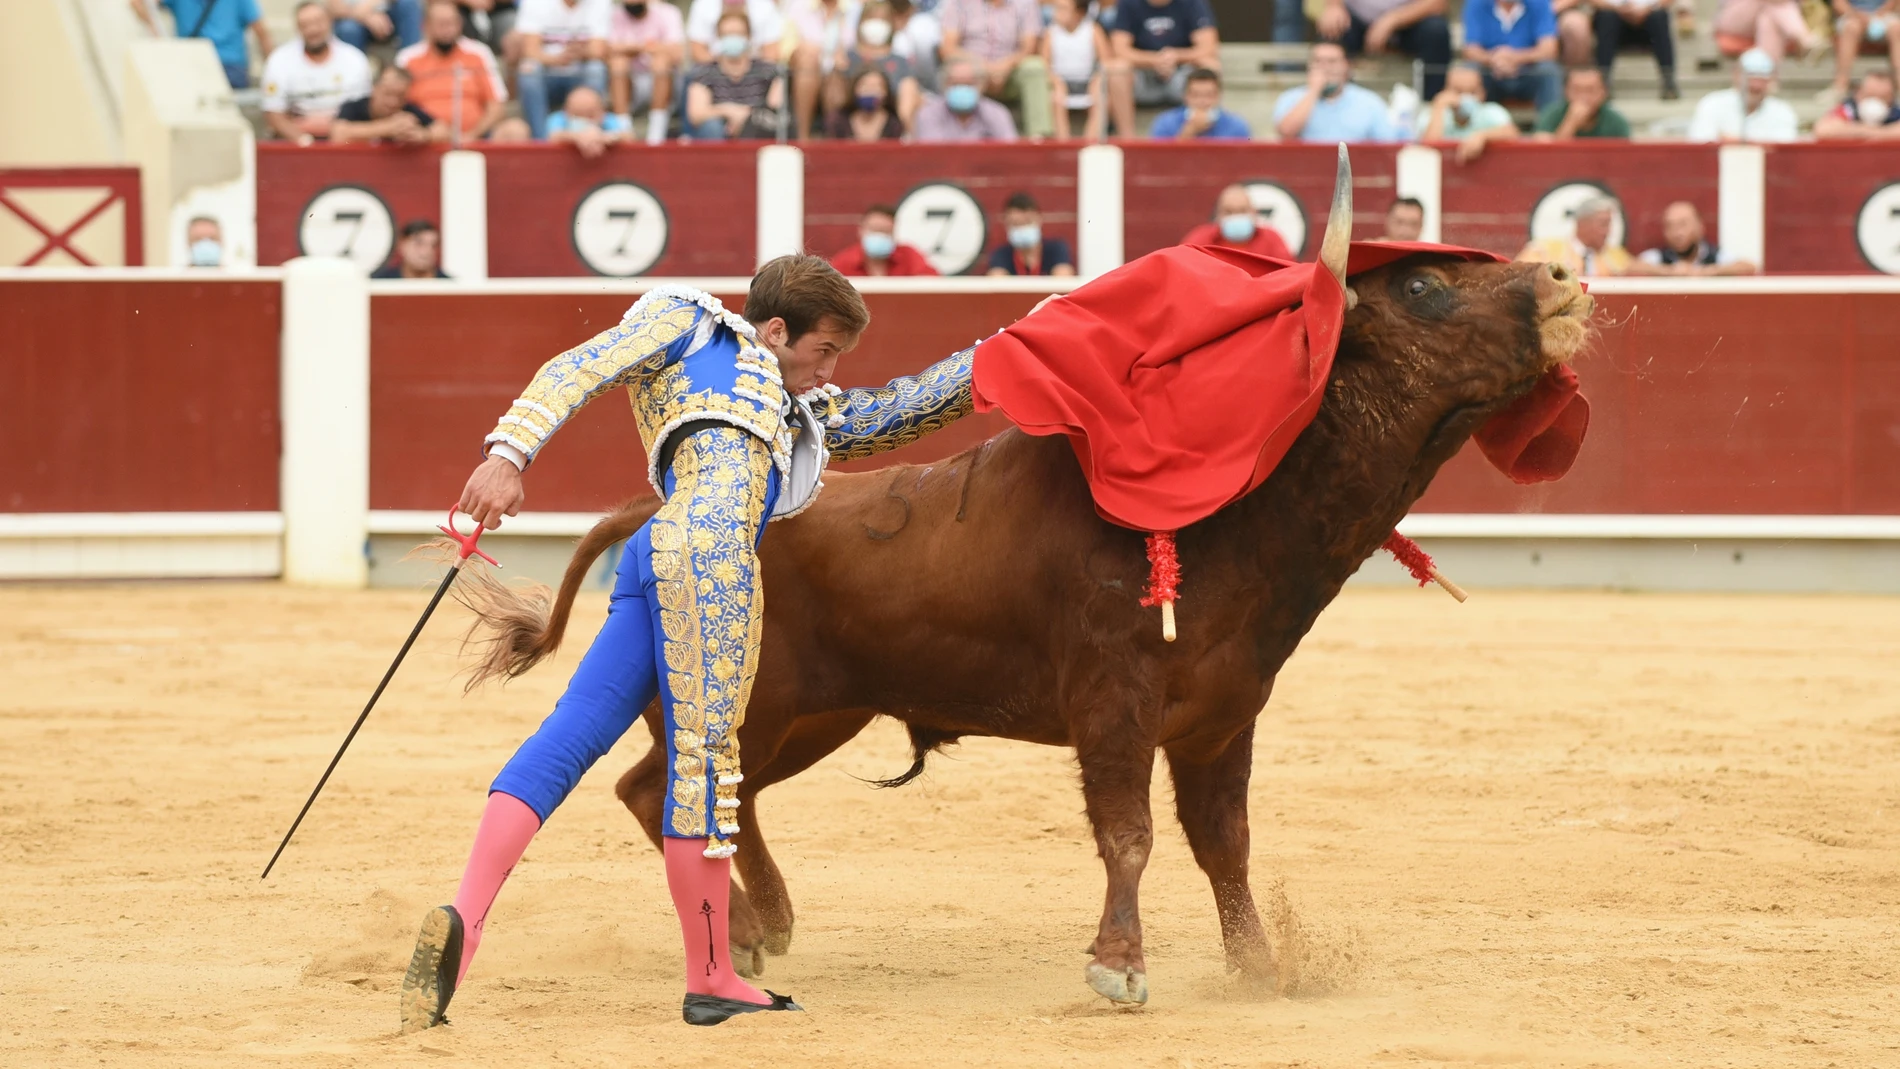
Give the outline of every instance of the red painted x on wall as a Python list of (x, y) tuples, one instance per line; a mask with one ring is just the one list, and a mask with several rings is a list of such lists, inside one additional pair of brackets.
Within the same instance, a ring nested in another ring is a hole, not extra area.
[[(74, 244), (79, 234), (115, 204), (123, 205), (123, 266), (142, 266), (142, 216), (138, 168), (128, 167), (78, 168), (0, 169), (0, 218), (11, 215), (39, 235), (40, 243), (23, 258), (8, 266), (35, 266), (55, 252), (62, 252), (84, 266), (103, 266)], [(73, 220), (63, 226), (46, 221), (12, 194), (26, 190), (64, 189), (97, 191), (99, 199)]]

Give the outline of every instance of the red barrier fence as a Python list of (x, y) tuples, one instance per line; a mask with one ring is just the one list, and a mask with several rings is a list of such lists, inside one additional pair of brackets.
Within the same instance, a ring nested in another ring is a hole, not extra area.
[[(1302, 259), (1315, 258), (1329, 216), (1337, 165), (1336, 147), (1326, 145), (1234, 143), (1179, 146), (1144, 143), (1124, 147), (1125, 253), (1129, 259), (1178, 243), (1191, 228), (1211, 220), (1220, 189), (1237, 182), (1247, 185), (1255, 206), (1279, 229)], [(1383, 211), (1394, 197), (1395, 145), (1364, 145), (1352, 149), (1355, 203), (1354, 238), (1365, 241), (1383, 233)]]
[(135, 167), (0, 168), (0, 266), (141, 266), (143, 262), (143, 220), (139, 170)]
[(257, 233), (259, 265), (277, 265), (302, 254), (344, 255), (370, 270), (389, 260), (399, 228), (410, 219), (441, 219), (440, 163), (443, 150), (435, 146), (409, 147), (354, 145), (301, 148), (280, 143), (264, 143), (257, 146)]
[(1900, 274), (1900, 145), (1888, 144), (1834, 144), (1776, 148), (1767, 152), (1765, 203), (1766, 244), (1770, 269), (1780, 273), (1859, 273), (1874, 269)]
[(11, 462), (0, 466), (0, 512), (267, 511), (278, 508), (280, 284), (274, 280), (247, 281), (206, 276), (204, 280), (0, 281), (0, 321), (6, 331), (0, 368), (0, 392), (13, 400)]

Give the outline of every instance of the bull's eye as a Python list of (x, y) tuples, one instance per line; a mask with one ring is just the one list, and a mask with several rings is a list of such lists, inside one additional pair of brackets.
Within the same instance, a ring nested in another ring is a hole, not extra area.
[(1407, 282), (1406, 291), (1407, 296), (1416, 298), (1424, 295), (1429, 288), (1428, 282), (1423, 278), (1416, 277)]

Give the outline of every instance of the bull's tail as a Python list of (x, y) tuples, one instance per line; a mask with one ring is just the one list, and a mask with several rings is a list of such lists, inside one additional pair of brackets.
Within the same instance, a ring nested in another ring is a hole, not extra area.
[(919, 777), (925, 770), (927, 760), (931, 753), (940, 751), (944, 746), (956, 743), (961, 736), (912, 724), (907, 726), (914, 758), (913, 764), (903, 773), (889, 779), (869, 781), (871, 786), (883, 789), (901, 787)]
[(454, 586), (455, 596), (476, 615), (462, 644), (465, 652), (472, 648), (479, 652), (465, 688), (470, 690), (493, 678), (512, 679), (522, 675), (559, 648), (575, 598), (592, 565), (609, 546), (632, 535), (657, 508), (659, 501), (649, 497), (626, 502), (596, 524), (580, 541), (566, 569), (558, 594), (551, 598), (547, 586), (536, 583), (512, 585), (501, 582), (486, 568), (464, 568), (465, 581)]

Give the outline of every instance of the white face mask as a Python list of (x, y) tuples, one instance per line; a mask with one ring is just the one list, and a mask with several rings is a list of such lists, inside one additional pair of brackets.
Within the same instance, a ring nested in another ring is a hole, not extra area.
[(869, 19), (861, 22), (859, 26), (860, 37), (865, 43), (875, 47), (882, 47), (890, 42), (892, 35), (892, 23), (879, 19)]
[(1878, 126), (1884, 124), (1888, 116), (1890, 109), (1888, 103), (1878, 98), (1868, 97), (1862, 97), (1856, 103), (1857, 112), (1860, 119), (1864, 124)]

